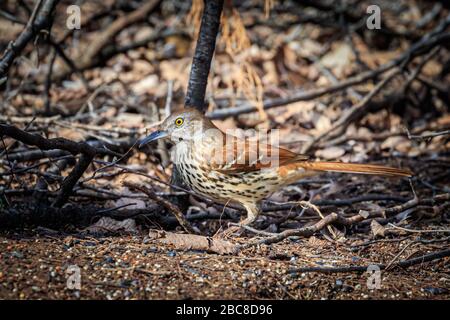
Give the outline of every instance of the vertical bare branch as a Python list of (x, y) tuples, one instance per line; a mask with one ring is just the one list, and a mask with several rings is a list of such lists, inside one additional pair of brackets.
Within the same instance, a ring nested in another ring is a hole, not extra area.
[(206, 108), (205, 99), (205, 95), (210, 67), (215, 48), (217, 35), (219, 31), (220, 19), (223, 7), (223, 0), (205, 0), (205, 5), (195, 51), (193, 59), (185, 102), (185, 107), (194, 107), (204, 112)]
[(37, 4), (25, 28), (19, 36), (16, 41), (10, 43), (4, 54), (0, 59), (0, 79), (7, 76), (9, 70), (16, 57), (17, 57), (32, 39), (42, 30), (50, 28), (52, 24), (52, 15), (55, 8), (59, 1), (60, 0), (40, 0)]

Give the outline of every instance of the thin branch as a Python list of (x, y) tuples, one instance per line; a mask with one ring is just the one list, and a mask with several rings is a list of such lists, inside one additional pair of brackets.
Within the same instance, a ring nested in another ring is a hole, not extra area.
[(52, 24), (52, 14), (59, 0), (40, 0), (37, 4), (25, 28), (16, 40), (10, 43), (4, 54), (0, 60), (0, 79), (7, 76), (9, 70), (16, 57), (20, 55), (27, 45), (33, 39), (43, 30), (50, 28)]
[(344, 132), (347, 126), (356, 118), (363, 116), (365, 112), (367, 106), (373, 97), (377, 95), (385, 85), (391, 81), (394, 77), (400, 73), (400, 69), (394, 69), (381, 81), (358, 103), (353, 106), (342, 115), (330, 128), (313, 139), (304, 145), (302, 149), (302, 153), (307, 153), (311, 148), (315, 144), (325, 137), (336, 131), (338, 129), (340, 129), (340, 132)]
[(389, 223), (388, 225), (395, 229), (411, 233), (450, 233), (450, 229), (438, 229), (422, 230), (418, 230), (410, 229), (394, 225), (395, 224)]
[(433, 132), (428, 134), (418, 135), (411, 135), (408, 130), (407, 134), (408, 138), (411, 139), (419, 139), (424, 140), (439, 136), (446, 135), (450, 135), (450, 130), (443, 130), (445, 131)]
[(436, 195), (432, 198), (420, 200), (417, 196), (407, 202), (385, 209), (381, 209), (372, 211), (367, 214), (357, 214), (350, 217), (345, 217), (334, 212), (326, 216), (313, 225), (297, 229), (290, 229), (266, 238), (240, 245), (239, 250), (254, 246), (257, 246), (263, 244), (271, 244), (279, 242), (290, 237), (309, 237), (328, 226), (335, 223), (347, 226), (351, 226), (355, 224), (363, 221), (380, 217), (386, 217), (395, 215), (408, 209), (416, 207), (420, 204), (434, 204), (439, 201), (447, 201), (450, 197), (450, 193)]
[(118, 154), (110, 150), (101, 148), (94, 147), (84, 142), (76, 142), (62, 137), (48, 139), (36, 134), (32, 134), (22, 130), (14, 126), (0, 123), (0, 136), (4, 135), (8, 136), (25, 144), (38, 147), (42, 150), (53, 150), (58, 149), (67, 151), (74, 155), (82, 153), (96, 155), (94, 154), (105, 155), (118, 156)]

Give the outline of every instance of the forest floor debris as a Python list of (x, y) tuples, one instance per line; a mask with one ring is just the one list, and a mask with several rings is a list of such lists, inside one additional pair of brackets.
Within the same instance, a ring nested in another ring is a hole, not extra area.
[[(296, 273), (292, 271), (301, 267), (312, 267), (387, 264), (402, 250), (402, 258), (416, 256), (438, 250), (436, 243), (417, 243), (413, 246), (409, 244), (415, 240), (415, 236), (368, 243), (363, 240), (356, 241), (352, 244), (331, 243), (315, 237), (297, 240), (286, 240), (282, 243), (245, 250), (236, 256), (212, 254), (194, 251), (174, 250), (172, 246), (141, 236), (78, 237), (74, 235), (56, 235), (40, 236), (30, 229), (27, 235), (10, 233), (0, 235), (0, 296), (4, 298), (23, 299), (196, 299), (397, 299), (450, 299), (450, 258), (424, 263), (405, 269), (395, 267), (388, 271), (380, 271), (380, 289), (369, 289), (373, 275), (368, 272), (327, 274), (311, 272)], [(68, 277), (67, 268), (73, 265), (80, 267), (81, 290), (67, 288)], [(443, 244), (448, 247), (449, 238)]]

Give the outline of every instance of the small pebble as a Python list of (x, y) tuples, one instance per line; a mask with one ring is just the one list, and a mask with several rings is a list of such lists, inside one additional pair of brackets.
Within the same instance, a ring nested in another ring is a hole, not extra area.
[(175, 257), (176, 255), (176, 251), (172, 250), (168, 251), (167, 255), (170, 257)]

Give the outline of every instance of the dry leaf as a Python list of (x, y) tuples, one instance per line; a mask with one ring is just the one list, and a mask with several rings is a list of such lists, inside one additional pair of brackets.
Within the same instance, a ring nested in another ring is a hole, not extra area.
[(148, 26), (141, 26), (136, 32), (134, 35), (134, 40), (137, 42), (141, 41), (146, 39), (154, 34), (154, 29)]
[(117, 124), (121, 127), (126, 128), (130, 128), (141, 127), (143, 124), (144, 116), (139, 114), (129, 113), (127, 113), (123, 112), (125, 113), (120, 113), (116, 118)]
[(336, 159), (344, 155), (345, 153), (345, 149), (340, 147), (334, 146), (333, 147), (329, 147), (324, 149), (318, 150), (315, 153), (316, 156), (327, 160)]
[(327, 241), (320, 239), (314, 236), (311, 236), (308, 240), (308, 244), (312, 246), (318, 247), (322, 247), (327, 245), (328, 244)]
[(186, 234), (181, 234), (156, 230), (150, 230), (149, 234), (149, 238), (160, 242), (164, 244), (171, 245), (175, 247), (175, 249), (182, 250), (200, 250), (209, 252), (213, 253), (224, 254), (230, 254), (234, 253), (237, 248), (236, 245), (228, 241), (220, 239), (215, 239), (208, 237), (198, 235)]
[(99, 233), (118, 232), (139, 233), (134, 219), (126, 219), (122, 221), (115, 220), (111, 218), (107, 217), (103, 217), (94, 224), (83, 230), (91, 233)]
[(1, 18), (0, 19), (0, 40), (1, 38), (3, 43), (7, 43), (16, 39), (18, 34), (23, 30), (23, 26), (21, 24), (12, 22), (8, 20)]
[(153, 74), (144, 78), (138, 82), (131, 85), (131, 89), (135, 94), (140, 95), (147, 93), (151, 93), (158, 85), (159, 83), (159, 79), (157, 75)]
[(316, 130), (315, 131), (316, 134), (319, 134), (324, 132), (331, 128), (331, 121), (329, 117), (322, 115), (314, 114), (313, 119), (314, 125)]
[(394, 136), (387, 138), (381, 145), (381, 149), (394, 149), (400, 152), (406, 153), (407, 152), (411, 149), (411, 141), (405, 137), (401, 136)]
[(273, 109), (268, 112), (271, 114), (277, 122), (282, 123), (286, 122), (288, 119), (292, 117), (300, 120), (298, 121), (306, 122), (310, 120), (310, 117), (314, 114), (309, 110), (313, 110), (314, 106), (315, 106), (315, 102), (311, 101), (300, 101), (289, 104), (284, 107), (282, 111), (280, 111)]
[(368, 211), (364, 210), (359, 210), (358, 214), (362, 216), (362, 217), (366, 219), (367, 218), (369, 217), (370, 213)]
[(63, 129), (58, 130), (58, 137), (62, 137), (70, 140), (77, 141), (81, 141), (85, 139), (85, 136), (80, 132), (73, 129), (65, 128), (61, 128)]
[(191, 47), (191, 40), (190, 38), (183, 35), (172, 35), (167, 37), (166, 36), (165, 42), (166, 40), (166, 45), (165, 47), (169, 46), (173, 46), (175, 53), (176, 57), (182, 57), (187, 55), (189, 50)]
[(381, 236), (379, 237), (384, 237), (385, 235), (386, 228), (379, 223), (374, 219), (373, 218), (370, 225), (373, 236), (376, 237)]
[(307, 38), (300, 41), (293, 41), (289, 43), (289, 47), (294, 50), (297, 54), (298, 56), (309, 59), (312, 56), (319, 56), (321, 52), (323, 49), (323, 45), (315, 41), (308, 38)]
[[(144, 76), (144, 75), (148, 75), (154, 72), (156, 70), (155, 69), (152, 64), (147, 61), (142, 59), (138, 59), (133, 62), (133, 70), (136, 74)], [(154, 76), (153, 79), (155, 76), (157, 81), (158, 79), (159, 78), (155, 75), (153, 74), (148, 77)]]

